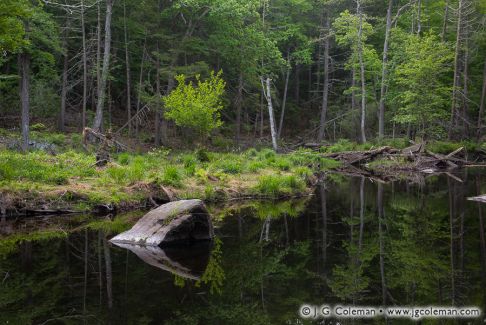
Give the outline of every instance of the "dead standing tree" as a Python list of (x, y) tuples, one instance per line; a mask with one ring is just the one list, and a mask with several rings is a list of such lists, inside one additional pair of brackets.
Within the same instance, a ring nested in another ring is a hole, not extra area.
[(264, 96), (267, 101), (269, 114), (269, 119), (271, 131), (272, 144), (274, 151), (278, 151), (277, 134), (274, 116), (272, 100), (271, 93), (271, 79), (268, 77), (265, 78), (261, 77), (261, 83)]
[(106, 0), (106, 7), (105, 30), (104, 51), (103, 60), (103, 64), (99, 87), (99, 91), (96, 112), (95, 119), (93, 125), (93, 129), (97, 131), (101, 129), (103, 118), (103, 113), (105, 98), (106, 86), (108, 78), (109, 70), (110, 59), (111, 45), (111, 24), (112, 12), (114, 0)]

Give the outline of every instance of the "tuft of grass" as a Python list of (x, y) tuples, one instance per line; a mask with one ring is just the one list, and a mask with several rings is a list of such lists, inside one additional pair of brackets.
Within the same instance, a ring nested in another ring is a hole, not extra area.
[(259, 194), (275, 198), (282, 196), (302, 192), (305, 188), (305, 184), (303, 180), (294, 175), (281, 176), (279, 175), (264, 175), (259, 178), (257, 184), (254, 189)]
[(197, 157), (193, 154), (186, 154), (182, 156), (182, 162), (187, 176), (193, 176), (195, 173), (197, 168), (198, 162), (198, 161)]
[(118, 155), (117, 160), (121, 165), (128, 165), (132, 159), (130, 154), (126, 153), (122, 153)]
[(254, 173), (257, 172), (262, 169), (265, 168), (265, 164), (263, 162), (259, 161), (252, 161), (248, 163), (247, 168), (250, 172)]
[(175, 166), (168, 166), (164, 169), (162, 177), (162, 184), (169, 186), (180, 187), (182, 186), (182, 181), (183, 177), (182, 174), (179, 169)]
[(239, 174), (243, 171), (243, 167), (241, 163), (237, 160), (229, 159), (218, 160), (213, 166), (216, 168), (228, 174)]
[(277, 156), (272, 164), (274, 166), (280, 170), (283, 171), (288, 171), (290, 170), (292, 165), (291, 160), (284, 156)]
[(303, 179), (307, 179), (308, 178), (313, 174), (310, 168), (303, 166), (298, 166), (293, 169), (293, 173), (297, 175)]

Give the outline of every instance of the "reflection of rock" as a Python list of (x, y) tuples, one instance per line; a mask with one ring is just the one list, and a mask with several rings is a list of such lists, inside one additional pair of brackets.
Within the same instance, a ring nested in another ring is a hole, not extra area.
[(196, 245), (176, 247), (167, 247), (163, 249), (156, 246), (142, 246), (129, 244), (117, 243), (115, 241), (115, 245), (130, 250), (146, 263), (179, 276), (189, 279), (200, 280), (208, 264), (211, 246), (212, 246), (211, 242), (207, 241)]
[(198, 240), (211, 240), (214, 236), (214, 231), (209, 214), (204, 204), (201, 200), (182, 200), (172, 202), (165, 204), (160, 207), (149, 212), (142, 218), (129, 230), (114, 237), (110, 242), (117, 243), (126, 243), (147, 246), (156, 246), (180, 242), (190, 242)]

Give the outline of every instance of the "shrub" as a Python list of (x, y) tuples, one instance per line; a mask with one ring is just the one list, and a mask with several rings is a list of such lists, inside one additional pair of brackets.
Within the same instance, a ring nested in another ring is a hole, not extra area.
[(258, 151), (254, 148), (251, 148), (245, 152), (244, 155), (245, 156), (249, 158), (252, 158), (257, 156), (258, 155)]
[(216, 136), (212, 138), (211, 142), (214, 147), (227, 150), (231, 148), (233, 144), (233, 140), (220, 136)]
[(201, 162), (209, 162), (210, 160), (209, 154), (207, 150), (203, 148), (200, 148), (195, 151), (195, 153), (198, 161), (199, 160)]

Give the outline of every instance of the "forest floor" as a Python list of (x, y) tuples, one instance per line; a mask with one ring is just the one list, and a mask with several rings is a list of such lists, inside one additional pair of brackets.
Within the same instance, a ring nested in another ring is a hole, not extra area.
[[(348, 152), (367, 152), (386, 144), (401, 149), (410, 144), (404, 139), (388, 140), (384, 142), (359, 145), (345, 140), (313, 150), (299, 149), (286, 154), (277, 154), (271, 149), (252, 149), (239, 153), (208, 151), (204, 149), (177, 152), (166, 149), (157, 149), (138, 154), (132, 153), (112, 154), (110, 162), (102, 167), (97, 166), (95, 153), (88, 153), (81, 145), (81, 136), (77, 134), (66, 135), (37, 131), (32, 132), (32, 137), (41, 148), (25, 154), (11, 148), (11, 134), (0, 128), (0, 214), (55, 214), (72, 211), (97, 212), (104, 214), (152, 207), (175, 199), (198, 198), (208, 202), (224, 202), (242, 199), (281, 199), (308, 195), (312, 192), (320, 174), (332, 170), (350, 172), (350, 167), (335, 157)], [(377, 159), (361, 169), (375, 176), (389, 172), (405, 178), (409, 163), (401, 159), (389, 160)], [(427, 145), (427, 149), (445, 155), (461, 146), (472, 152), (479, 150), (480, 146), (469, 143), (434, 142)]]

